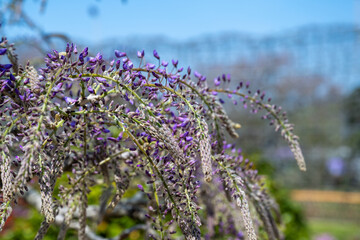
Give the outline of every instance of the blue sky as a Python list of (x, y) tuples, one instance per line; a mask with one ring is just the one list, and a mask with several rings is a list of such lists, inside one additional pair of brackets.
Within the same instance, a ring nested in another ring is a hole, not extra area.
[[(25, 5), (25, 9), (35, 22), (48, 32), (55, 32), (66, 33), (75, 40), (86, 40), (96, 44), (104, 39), (137, 35), (161, 35), (181, 41), (204, 34), (231, 31), (243, 32), (255, 35), (262, 35), (271, 34), (309, 24), (352, 23), (360, 23), (360, 0), (221, 0), (134, 0), (127, 0), (126, 4), (119, 0), (48, 0), (46, 10), (42, 15), (39, 11), (40, 7), (40, 1), (28, 0)], [(22, 27), (7, 28), (5, 23), (5, 33), (10, 36), (18, 36), (26, 33)], [(91, 17), (89, 12), (95, 12), (96, 17)]]

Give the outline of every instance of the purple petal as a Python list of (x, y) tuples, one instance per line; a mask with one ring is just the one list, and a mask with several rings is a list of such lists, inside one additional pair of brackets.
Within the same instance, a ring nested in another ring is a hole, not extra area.
[(172, 65), (173, 63), (174, 67), (177, 67), (178, 63), (178, 60), (176, 60), (172, 59)]
[(202, 76), (201, 74), (196, 71), (195, 70), (194, 75), (195, 77), (200, 79)]
[(142, 185), (138, 184), (137, 186), (143, 193), (144, 191), (144, 189)]
[(107, 139), (114, 142), (118, 142), (120, 141), (116, 138), (112, 137), (108, 137)]
[(1, 65), (1, 67), (8, 70), (9, 69), (14, 65), (10, 64), (4, 64), (6, 65)]
[(105, 133), (109, 133), (111, 131), (109, 130), (105, 128), (104, 128), (101, 130)]
[(7, 51), (7, 49), (6, 48), (2, 48), (1, 50), (0, 48), (0, 55), (4, 55)]
[(146, 68), (153, 69), (156, 67), (155, 64), (149, 63), (145, 65), (148, 67)]
[(126, 53), (125, 52), (121, 52), (117, 50), (115, 50), (115, 56), (118, 58), (125, 57), (126, 55)]
[(158, 59), (160, 59), (160, 57), (155, 49), (153, 52), (154, 57)]
[(64, 97), (65, 102), (68, 104), (72, 104), (76, 102), (78, 100), (73, 99), (69, 97)]
[(167, 67), (168, 66), (168, 62), (164, 61), (163, 60), (161, 64), (163, 65), (161, 66)]
[(87, 88), (89, 92), (94, 94), (95, 93), (93, 88), (90, 86)]
[(143, 58), (144, 56), (144, 50), (140, 51), (138, 51), (137, 54), (138, 58)]
[(132, 69), (133, 67), (133, 63), (129, 60), (127, 64), (128, 64), (129, 69)]
[(191, 73), (191, 70), (190, 65), (187, 70), (188, 75), (192, 74)]

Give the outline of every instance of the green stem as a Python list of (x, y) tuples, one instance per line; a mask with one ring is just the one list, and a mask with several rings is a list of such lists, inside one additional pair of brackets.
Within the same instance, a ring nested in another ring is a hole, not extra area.
[[(221, 161), (217, 161), (217, 162), (223, 169), (224, 170), (225, 170), (227, 174), (233, 183), (234, 186), (239, 194), (239, 196), (241, 200), (242, 201), (243, 201), (243, 197), (239, 188), (238, 187), (238, 186), (235, 180), (231, 174), (228, 170), (227, 167), (222, 164)], [(212, 155), (213, 160), (216, 161), (216, 160)]]
[[(128, 85), (123, 84), (119, 81), (111, 77), (102, 75), (100, 74), (83, 74), (82, 77), (100, 77), (111, 81), (114, 82), (120, 87), (131, 93), (139, 102), (145, 105), (147, 105), (141, 97), (134, 91), (127, 86)], [(150, 110), (148, 109), (147, 111), (151, 116), (156, 117), (154, 113)], [(79, 77), (77, 76), (79, 75), (72, 75), (68, 77), (75, 78)], [(160, 126), (162, 125), (158, 124), (157, 123), (158, 127), (162, 127)]]
[(162, 85), (163, 86), (158, 86), (154, 84), (144, 84), (144, 86), (153, 87), (161, 88), (166, 90), (176, 95), (182, 99), (193, 113), (197, 121), (199, 126), (202, 131), (204, 130), (199, 117), (195, 110), (188, 100), (185, 98), (179, 93), (171, 88), (167, 87)]
[(152, 166), (155, 170), (157, 175), (158, 175), (164, 186), (172, 203), (173, 203), (176, 211), (179, 216), (180, 214), (180, 212), (175, 201), (172, 196), (169, 188), (166, 182), (161, 174), (160, 170), (158, 169), (156, 165), (153, 161), (147, 154), (145, 150), (143, 149), (138, 141), (133, 135), (115, 115), (112, 116), (112, 117), (118, 125), (120, 127), (127, 133), (132, 140), (137, 146), (140, 150), (145, 156), (148, 160)]
[(127, 149), (125, 150), (123, 150), (112, 155), (108, 157), (103, 160), (96, 166), (94, 166), (84, 172), (80, 177), (74, 184), (74, 186), (77, 184), (85, 177), (89, 174), (95, 171), (97, 167), (102, 165), (108, 162), (119, 155), (125, 152), (129, 152), (129, 150)]
[(23, 114), (21, 115), (14, 120), (12, 122), (10, 126), (3, 132), (2, 137), (0, 141), (0, 143), (1, 145), (4, 141), (4, 139), (8, 133), (13, 127), (22, 117), (26, 116), (26, 114)]
[(235, 92), (235, 94), (233, 91), (221, 89), (208, 89), (209, 92), (213, 91), (223, 93), (234, 94), (245, 98), (247, 95), (247, 99), (248, 99), (256, 104), (260, 106), (270, 113), (282, 127), (285, 131), (286, 135), (292, 140), (292, 135), (287, 129), (284, 123), (279, 117), (273, 110), (272, 108), (265, 104), (259, 101), (259, 102), (256, 101), (258, 100), (245, 94), (239, 92)]
[(63, 69), (64, 68), (60, 68), (56, 73), (54, 77), (54, 80), (52, 81), (51, 82), (45, 97), (44, 102), (42, 109), (40, 118), (38, 123), (37, 132), (39, 132), (40, 131), (44, 116), (46, 109), (47, 111), (47, 106), (49, 99), (50, 94), (55, 83), (56, 78), (57, 78)]

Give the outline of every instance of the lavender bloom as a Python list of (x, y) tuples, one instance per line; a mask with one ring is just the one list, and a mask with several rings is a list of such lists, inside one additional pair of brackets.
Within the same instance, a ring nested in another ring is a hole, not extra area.
[(160, 59), (160, 57), (155, 49), (154, 51), (153, 49), (153, 54), (156, 59)]
[(121, 58), (126, 56), (126, 53), (125, 52), (121, 52), (117, 50), (115, 50), (115, 55), (117, 58)]
[(215, 78), (214, 80), (214, 84), (215, 86), (219, 86), (221, 84), (221, 80), (219, 78)]
[(161, 65), (165, 67), (169, 66), (168, 65), (168, 62), (164, 61), (162, 61)]
[(178, 64), (178, 60), (176, 60), (172, 59), (172, 63), (175, 68), (176, 68)]
[[(224, 75), (214, 79), (215, 89), (208, 88), (205, 76), (195, 71), (193, 77), (189, 66), (185, 72), (176, 59), (171, 61), (174, 68), (167, 69), (169, 62), (161, 61), (156, 49), (152, 52), (158, 63), (144, 62), (144, 51), (136, 52), (141, 66), (135, 67), (130, 55), (115, 49), (115, 58), (105, 62), (106, 57), (99, 53), (91, 58), (87, 47), (78, 54), (76, 45), (68, 43), (64, 52), (54, 50), (45, 57), (43, 67), (37, 70), (29, 64), (13, 71), (18, 64), (0, 64), (0, 83), (1, 93), (0, 116), (3, 123), (0, 129), (0, 172), (1, 181), (0, 230), (11, 213), (12, 207), (21, 194), (26, 199), (30, 193), (42, 203), (35, 206), (45, 217), (35, 238), (42, 239), (51, 224), (60, 226), (58, 239), (64, 239), (68, 228), (76, 229), (80, 240), (96, 235), (92, 229), (95, 208), (97, 220), (126, 216), (135, 220), (145, 232), (155, 239), (172, 239), (177, 228), (185, 239), (200, 239), (205, 236), (199, 229), (207, 229), (209, 240), (215, 236), (214, 228), (231, 239), (244, 238), (240, 229), (246, 229), (246, 239), (256, 239), (253, 222), (260, 224), (270, 239), (279, 239), (280, 235), (273, 215), (272, 200), (265, 191), (257, 171), (251, 161), (243, 158), (241, 151), (235, 148), (234, 142), (228, 142), (224, 133), (225, 129), (233, 137), (238, 137), (236, 130), (241, 125), (231, 121), (222, 105), (221, 95), (228, 96), (234, 104), (238, 101), (255, 113), (261, 110), (266, 111), (265, 116), (288, 143), (301, 169), (305, 169), (305, 164), (297, 136), (293, 134), (293, 126), (287, 121), (285, 112), (279, 107), (265, 102), (265, 94), (259, 90), (252, 92), (249, 85), (240, 83), (235, 90), (221, 89), (221, 83), (229, 85), (230, 75)], [(105, 186), (98, 206), (89, 206), (87, 197), (92, 185), (100, 183)], [(2, 39), (0, 43), (0, 55), (8, 54), (12, 47), (7, 48), (6, 40)], [(63, 175), (68, 177), (64, 187), (54, 183), (63, 181)], [(127, 190), (138, 193), (128, 199)], [(235, 204), (229, 204), (224, 201), (235, 202), (239, 210), (234, 209)], [(59, 192), (55, 201), (53, 192)], [(235, 221), (240, 215), (244, 221)], [(254, 210), (259, 214), (250, 214)]]
[(195, 77), (199, 79), (203, 76), (202, 75), (196, 71), (195, 70), (194, 75)]
[(208, 134), (208, 127), (207, 123), (203, 121), (202, 124), (203, 128), (204, 129), (200, 131), (200, 138), (199, 142), (200, 148), (200, 152), (202, 164), (203, 174), (204, 172), (204, 178), (206, 182), (211, 182), (212, 178), (211, 174), (212, 172), (211, 154), (211, 150), (210, 137)]
[(138, 184), (137, 186), (140, 190), (140, 191), (144, 192), (144, 189), (142, 185)]
[(144, 50), (140, 51), (138, 51), (137, 54), (138, 58), (143, 58), (144, 56)]
[(330, 174), (335, 177), (339, 177), (344, 173), (345, 165), (344, 160), (341, 158), (337, 157), (333, 157), (327, 160), (327, 167)]

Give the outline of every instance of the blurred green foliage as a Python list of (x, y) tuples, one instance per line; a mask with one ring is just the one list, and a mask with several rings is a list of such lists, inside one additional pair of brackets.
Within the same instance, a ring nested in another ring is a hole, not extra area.
[(322, 234), (329, 234), (340, 240), (359, 240), (360, 238), (360, 231), (359, 224), (354, 222), (350, 222), (341, 220), (337, 220), (333, 219), (334, 220), (324, 219), (313, 219), (309, 220), (309, 225), (310, 231), (313, 236), (321, 235)]
[(250, 158), (255, 163), (256, 167), (259, 171), (259, 174), (265, 176), (265, 183), (266, 187), (275, 200), (279, 206), (281, 214), (282, 222), (282, 227), (280, 228), (284, 235), (286, 240), (305, 240), (310, 239), (310, 232), (302, 209), (300, 205), (292, 201), (290, 197), (290, 191), (284, 186), (275, 180), (275, 168), (271, 165), (271, 161), (264, 158), (260, 152), (251, 155)]
[(346, 118), (347, 125), (353, 130), (349, 131), (347, 142), (352, 149), (357, 152), (359, 152), (360, 150), (359, 145), (360, 147), (360, 88), (356, 88), (344, 101), (344, 110)]
[[(14, 215), (7, 223), (4, 231), (0, 233), (0, 240), (33, 240), (43, 220), (43, 216), (35, 209), (25, 203), (22, 204), (16, 205), (13, 213)], [(93, 226), (97, 234), (104, 237), (114, 237), (121, 233), (125, 229), (129, 228), (137, 224), (136, 220), (126, 216), (116, 219), (110, 219), (112, 221), (104, 220), (97, 226)], [(90, 192), (88, 195), (88, 201), (89, 205), (95, 204), (99, 205), (99, 200), (103, 190), (105, 189), (106, 184), (97, 184), (97, 185), (90, 187)], [(49, 229), (44, 239), (45, 240), (52, 240), (57, 238), (59, 231), (59, 227), (52, 225)], [(54, 198), (58, 193), (58, 187), (61, 185), (67, 185), (67, 174), (71, 175), (73, 173), (69, 172), (63, 175), (57, 182), (54, 193)], [(137, 239), (144, 239), (144, 232), (135, 230), (126, 239), (134, 240)], [(78, 240), (76, 231), (69, 229), (65, 239), (70, 240)], [(124, 195), (125, 198), (133, 196), (138, 190), (134, 185), (128, 189)], [(22, 213), (18, 215), (16, 209), (21, 210)]]

